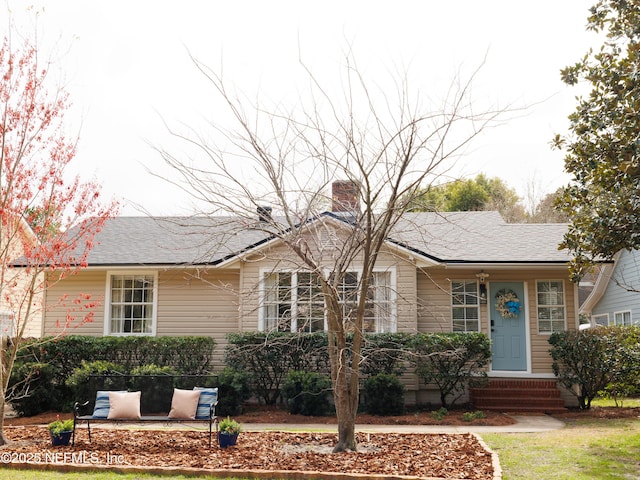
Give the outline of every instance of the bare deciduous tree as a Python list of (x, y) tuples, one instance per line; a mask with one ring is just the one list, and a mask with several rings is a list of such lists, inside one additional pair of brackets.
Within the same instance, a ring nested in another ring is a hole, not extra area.
[[(158, 147), (164, 159), (177, 173), (177, 179), (166, 179), (182, 188), (207, 207), (199, 213), (230, 216), (245, 220), (244, 228), (258, 228), (284, 248), (276, 263), (291, 265), (312, 275), (324, 298), (324, 312), (328, 335), (332, 385), (339, 433), (335, 451), (356, 450), (355, 419), (358, 406), (361, 357), (370, 291), (379, 254), (415, 194), (450, 169), (469, 143), (484, 130), (497, 124), (505, 109), (490, 107), (481, 109), (470, 100), (474, 71), (468, 81), (453, 80), (441, 103), (433, 107), (424, 106), (422, 97), (410, 95), (406, 75), (395, 81), (395, 99), (386, 91), (371, 88), (356, 66), (353, 55), (347, 55), (341, 94), (331, 94), (303, 64), (311, 85), (307, 95), (289, 111), (281, 103), (269, 109), (234, 94), (221, 75), (194, 59), (195, 63), (231, 112), (236, 127), (230, 130), (214, 123), (208, 137), (191, 128), (185, 133), (170, 129), (171, 133), (195, 150), (190, 159)], [(329, 185), (348, 188), (346, 192), (328, 194)], [(355, 264), (358, 270), (357, 283), (351, 276)], [(256, 222), (256, 209), (262, 212), (261, 222)], [(211, 134), (220, 136), (219, 144), (213, 143)], [(332, 214), (325, 214), (333, 201), (334, 206)], [(324, 247), (332, 242), (330, 252)]]

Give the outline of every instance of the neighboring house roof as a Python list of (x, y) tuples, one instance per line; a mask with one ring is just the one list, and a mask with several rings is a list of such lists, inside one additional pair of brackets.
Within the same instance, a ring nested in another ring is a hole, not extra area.
[[(87, 259), (89, 266), (215, 265), (260, 247), (274, 238), (260, 228), (260, 223), (233, 217), (117, 217), (107, 221)], [(443, 263), (565, 263), (570, 259), (567, 252), (558, 250), (558, 245), (567, 229), (566, 224), (506, 224), (497, 212), (458, 212), (440, 213), (406, 213), (392, 231), (389, 240), (390, 244), (407, 250), (432, 262)], [(325, 213), (337, 221), (349, 220), (329, 212)]]
[(582, 314), (590, 315), (593, 309), (603, 296), (610, 282), (618, 262), (621, 256), (623, 251), (621, 250), (614, 255), (612, 262), (598, 266), (598, 274), (594, 285), (591, 291), (585, 300), (580, 305), (579, 313)]

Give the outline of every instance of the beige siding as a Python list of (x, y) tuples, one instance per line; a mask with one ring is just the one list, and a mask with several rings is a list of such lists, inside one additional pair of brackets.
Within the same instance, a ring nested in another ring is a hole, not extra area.
[[(213, 336), (217, 342), (215, 363), (220, 364), (226, 341), (225, 334), (238, 330), (238, 271), (199, 272), (194, 270), (169, 270), (158, 273), (158, 300), (156, 336), (177, 336), (184, 335)], [(45, 335), (53, 335), (62, 333), (60, 326), (64, 324), (69, 306), (66, 302), (57, 302), (65, 295), (72, 299), (80, 293), (87, 293), (100, 302), (95, 311), (94, 321), (66, 331), (68, 333), (99, 336), (104, 334), (105, 308), (104, 301), (107, 275), (107, 271), (86, 270), (55, 285), (48, 291), (47, 298), (48, 308), (45, 319)]]
[[(21, 268), (11, 268), (5, 264), (3, 274), (3, 285), (0, 297), (0, 311), (4, 317), (13, 317), (10, 324), (9, 318), (3, 319), (7, 322), (2, 326), (7, 328), (11, 325), (12, 329), (2, 333), (4, 334), (16, 335), (26, 338), (40, 337), (42, 333), (42, 311), (44, 295), (43, 274), (37, 274), (34, 280), (33, 273)], [(20, 220), (18, 224), (11, 223), (0, 231), (2, 238), (3, 260), (9, 262), (24, 255), (23, 244), (36, 241), (24, 220)]]
[(220, 367), (226, 344), (226, 334), (238, 331), (239, 320), (238, 316), (239, 300), (238, 302), (239, 274), (237, 270), (200, 272), (178, 270), (159, 273), (157, 336), (176, 336), (185, 335), (210, 336), (214, 338), (217, 344), (214, 357), (214, 364)]
[(450, 303), (450, 284), (448, 275), (452, 273), (441, 268), (431, 268), (429, 269), (418, 269), (417, 276), (417, 323), (418, 331), (430, 333), (450, 332), (452, 328)]
[[(234, 264), (235, 269), (218, 270), (174, 269), (158, 271), (158, 299), (156, 334), (160, 336), (189, 335), (205, 335), (214, 337), (218, 343), (216, 365), (221, 365), (226, 333), (240, 331), (256, 331), (259, 325), (260, 272), (289, 269), (296, 270), (305, 268), (285, 246), (261, 251)], [(450, 289), (451, 280), (475, 279), (480, 270), (436, 267), (419, 269), (408, 259), (391, 250), (385, 250), (380, 254), (377, 269), (391, 268), (395, 272), (398, 332), (448, 332), (452, 329)], [(538, 334), (536, 280), (562, 280), (564, 284), (567, 328), (576, 329), (576, 289), (569, 280), (566, 267), (545, 269), (484, 269), (489, 274), (488, 283), (510, 281), (524, 282), (527, 294), (526, 303), (529, 331), (532, 374), (548, 375), (552, 374), (548, 340), (549, 334)], [(51, 287), (47, 294), (47, 310), (45, 318), (45, 335), (59, 333), (58, 321), (64, 325), (69, 305), (55, 302), (66, 294), (70, 300), (80, 293), (90, 294), (94, 300), (104, 301), (107, 271), (87, 270)], [(102, 335), (104, 331), (104, 306), (96, 307), (94, 322), (75, 328), (72, 333), (91, 335)], [(481, 307), (480, 323), (482, 332), (490, 336), (489, 305), (484, 303)], [(404, 378), (410, 391), (417, 390), (417, 381), (413, 375)], [(328, 269), (332, 262), (326, 261)]]
[[(564, 287), (567, 329), (576, 329), (576, 290), (570, 281), (565, 266), (557, 269), (539, 270), (499, 270), (487, 269), (489, 289), (491, 282), (525, 282), (527, 294), (526, 304), (529, 326), (532, 374), (551, 374), (551, 359), (548, 352), (549, 348), (548, 341), (550, 334), (538, 333), (536, 286), (537, 280), (563, 280)], [(418, 272), (418, 327), (421, 332), (442, 332), (451, 330), (450, 285), (451, 280), (475, 279), (479, 269), (472, 270), (433, 268)], [(481, 306), (481, 332), (490, 335), (489, 318), (489, 308), (487, 304)]]
[(157, 336), (197, 335), (212, 336), (217, 339), (223, 337), (226, 333), (238, 331), (238, 271), (225, 271), (205, 272), (196, 274), (192, 271), (171, 271), (159, 273), (157, 323)]
[[(106, 272), (102, 271), (90, 271), (86, 270), (54, 284), (46, 291), (46, 305), (44, 317), (44, 335), (48, 336), (61, 334), (102, 335), (104, 322), (104, 303)], [(70, 323), (70, 328), (65, 328), (67, 316), (74, 308), (73, 300), (81, 294), (90, 295), (92, 301), (97, 302), (94, 312), (93, 322), (80, 325), (78, 320)]]

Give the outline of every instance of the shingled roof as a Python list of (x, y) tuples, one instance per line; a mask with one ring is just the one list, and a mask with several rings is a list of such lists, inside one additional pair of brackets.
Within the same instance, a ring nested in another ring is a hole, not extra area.
[(557, 249), (567, 230), (567, 224), (510, 224), (505, 222), (497, 211), (480, 212), (416, 213), (406, 213), (390, 235), (391, 241), (398, 242), (419, 254), (441, 263), (566, 263), (570, 258), (567, 251)]
[(107, 221), (104, 228), (96, 237), (94, 248), (90, 251), (87, 261), (89, 266), (192, 265), (214, 265), (270, 239), (268, 234), (237, 218), (223, 217), (117, 217)]
[[(88, 266), (143, 266), (215, 265), (255, 248), (271, 240), (270, 235), (261, 229), (257, 223), (233, 217), (117, 217), (108, 221), (98, 236), (88, 258)], [(557, 249), (567, 228), (565, 224), (506, 224), (497, 212), (423, 213), (407, 213), (391, 232), (389, 242), (411, 251), (432, 261), (447, 263), (563, 263), (569, 260), (568, 252)]]

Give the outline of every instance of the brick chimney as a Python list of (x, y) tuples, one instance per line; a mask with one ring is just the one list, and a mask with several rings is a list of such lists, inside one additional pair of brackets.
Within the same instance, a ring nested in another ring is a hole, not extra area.
[(257, 209), (258, 220), (261, 222), (270, 222), (272, 219), (272, 207), (268, 206), (258, 206)]
[(356, 182), (349, 180), (339, 180), (332, 183), (332, 212), (360, 213), (359, 189)]

